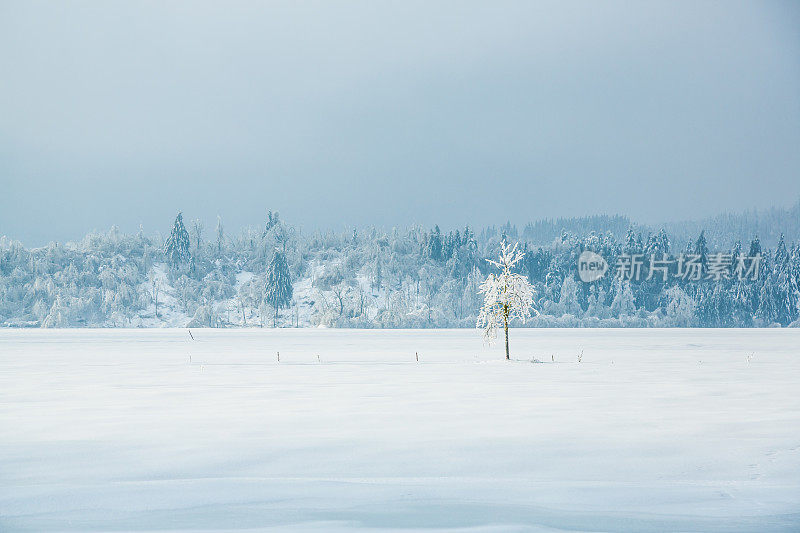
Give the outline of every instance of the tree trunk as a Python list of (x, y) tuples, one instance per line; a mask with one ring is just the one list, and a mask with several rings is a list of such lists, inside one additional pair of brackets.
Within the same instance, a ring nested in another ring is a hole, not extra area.
[(504, 308), (504, 320), (505, 342), (506, 360), (510, 360), (509, 349), (508, 323), (508, 308), (506, 305)]

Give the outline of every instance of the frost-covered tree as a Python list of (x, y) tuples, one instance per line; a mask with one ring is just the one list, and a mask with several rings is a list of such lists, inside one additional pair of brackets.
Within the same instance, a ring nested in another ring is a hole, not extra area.
[(280, 221), (278, 212), (272, 213), (272, 210), (268, 211), (268, 215), (263, 236), (266, 236), (269, 231), (276, 225), (279, 224)]
[(666, 291), (665, 295), (667, 299), (666, 314), (668, 321), (668, 325), (675, 327), (690, 327), (694, 325), (696, 304), (692, 298), (678, 286), (674, 286)]
[(192, 318), (185, 326), (191, 328), (209, 327), (214, 328), (219, 327), (223, 324), (213, 305), (209, 303), (205, 303), (205, 304), (198, 306)]
[(754, 257), (758, 255), (762, 254), (762, 249), (759, 237), (755, 236), (751, 242), (750, 247), (748, 254), (750, 257)]
[(277, 327), (277, 322), (279, 310), (290, 307), (293, 291), (291, 276), (285, 254), (281, 251), (276, 249), (267, 271), (266, 288), (266, 301), (275, 311), (273, 327)]
[(635, 301), (631, 288), (630, 282), (618, 280), (615, 286), (615, 294), (611, 304), (611, 311), (613, 315), (618, 318), (634, 315), (636, 310)]
[(148, 274), (149, 289), (149, 293), (154, 303), (155, 309), (155, 317), (158, 318), (159, 316), (158, 307), (159, 299), (158, 299), (161, 288), (161, 283), (154, 270)]
[(382, 263), (380, 258), (378, 258), (375, 263), (373, 277), (371, 286), (375, 290), (380, 290), (383, 285), (383, 280)]
[(171, 232), (165, 243), (165, 253), (170, 264), (174, 267), (184, 265), (189, 262), (191, 256), (190, 249), (190, 238), (188, 232), (185, 227), (183, 222), (182, 213), (178, 213)]
[(498, 261), (487, 259), (488, 262), (500, 270), (499, 274), (490, 273), (486, 279), (481, 285), (479, 291), (484, 297), (484, 302), (477, 319), (476, 327), (483, 330), (484, 338), (491, 343), (496, 337), (497, 329), (502, 326), (505, 334), (505, 344), (506, 360), (510, 359), (509, 348), (509, 322), (513, 320), (519, 320), (523, 322), (531, 316), (534, 292), (533, 287), (524, 275), (513, 272), (515, 265), (524, 258), (524, 253), (519, 250), (516, 242), (513, 247), (502, 241)]
[(588, 303), (586, 313), (586, 317), (593, 317), (601, 319), (608, 318), (609, 312), (608, 308), (604, 304), (606, 295), (604, 289), (598, 285), (592, 285), (590, 288), (590, 293), (586, 303)]
[(637, 246), (636, 235), (633, 229), (629, 228), (627, 232), (625, 242), (625, 246), (623, 250), (625, 254), (631, 255), (641, 253)]
[(704, 275), (708, 270), (708, 256), (709, 252), (707, 244), (707, 240), (705, 236), (705, 230), (702, 230), (695, 244), (694, 254), (699, 256), (699, 262), (701, 266), (701, 271)]
[(427, 239), (426, 250), (426, 255), (437, 262), (442, 259), (443, 242), (442, 240), (441, 231), (438, 225), (436, 225)]
[(579, 287), (571, 274), (565, 277), (561, 287), (559, 303), (561, 307), (561, 313), (576, 316), (580, 316), (582, 311), (578, 297)]
[(217, 257), (221, 257), (224, 244), (224, 230), (221, 216), (218, 215), (217, 219), (216, 232), (216, 247)]
[(200, 219), (195, 219), (192, 224), (192, 234), (194, 238), (195, 242), (195, 254), (199, 257), (200, 255), (202, 239), (202, 234), (204, 227), (204, 225)]

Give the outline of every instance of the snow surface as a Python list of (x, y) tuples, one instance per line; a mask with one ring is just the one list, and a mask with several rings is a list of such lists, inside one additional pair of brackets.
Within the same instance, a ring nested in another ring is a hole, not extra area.
[(451, 531), (799, 531), (800, 523), (800, 330), (512, 330), (512, 362), (503, 362), (502, 345), (485, 348), (476, 330), (374, 331), (338, 330), (191, 330), (148, 330), (0, 330), (0, 531), (210, 531), (446, 530)]

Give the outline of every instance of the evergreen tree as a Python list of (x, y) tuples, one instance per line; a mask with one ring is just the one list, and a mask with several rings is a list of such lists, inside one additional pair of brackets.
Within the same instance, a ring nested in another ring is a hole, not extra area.
[(729, 296), (731, 311), (733, 325), (737, 327), (749, 327), (753, 325), (753, 319), (754, 311), (753, 303), (756, 299), (751, 294), (754, 288), (750, 283), (744, 280), (738, 280), (734, 279)]
[(762, 250), (758, 236), (755, 236), (751, 243), (748, 256), (750, 257), (754, 257), (761, 254)]
[(754, 317), (760, 321), (762, 326), (768, 326), (777, 321), (779, 316), (779, 311), (775, 299), (775, 286), (771, 276), (766, 276), (759, 295), (759, 304)]
[(439, 226), (437, 224), (429, 236), (428, 243), (427, 256), (436, 261), (440, 261), (442, 258), (443, 243)]
[(632, 255), (638, 253), (638, 250), (636, 240), (636, 235), (633, 229), (631, 227), (627, 232), (625, 242), (625, 246), (623, 250), (626, 255)]
[(663, 228), (658, 232), (657, 240), (659, 244), (660, 252), (663, 254), (669, 254), (670, 248), (670, 241), (666, 232)]
[(190, 245), (190, 237), (184, 225), (182, 217), (182, 213), (178, 213), (171, 232), (165, 243), (165, 252), (169, 264), (173, 267), (178, 267), (186, 265), (191, 260)]
[(795, 247), (790, 255), (786, 248), (783, 235), (781, 234), (779, 243), (775, 253), (774, 266), (774, 275), (776, 279), (775, 296), (777, 311), (777, 321), (783, 325), (787, 325), (795, 320), (798, 315), (798, 283), (796, 271), (797, 267), (797, 248)]
[(787, 289), (788, 297), (788, 304), (790, 321), (795, 322), (800, 316), (800, 246), (796, 245), (792, 247), (792, 253), (789, 261), (788, 276), (788, 285)]
[(742, 247), (740, 241), (736, 241), (733, 249), (731, 255), (731, 265), (729, 269), (729, 274), (732, 280), (734, 276), (735, 269), (742, 255)]
[(456, 245), (452, 231), (451, 233), (446, 234), (443, 240), (442, 251), (442, 259), (446, 261), (447, 260), (452, 257)]
[(631, 288), (630, 282), (618, 280), (615, 286), (615, 294), (611, 304), (611, 311), (613, 315), (618, 318), (626, 316), (633, 316), (636, 310), (635, 301)]
[[(750, 285), (750, 288), (748, 292), (750, 297), (750, 303), (749, 307), (752, 317), (754, 315), (760, 306), (761, 294), (762, 293), (761, 289), (765, 280), (767, 270), (762, 263), (761, 268), (761, 278), (755, 283)], [(759, 237), (755, 236), (751, 242), (748, 254), (748, 258), (754, 258), (762, 255), (762, 250)]]
[(471, 229), (470, 229), (468, 225), (465, 228), (463, 235), (463, 245), (475, 245), (477, 241), (476, 242), (475, 236)]
[(273, 327), (277, 327), (277, 322), (279, 310), (290, 307), (293, 292), (293, 288), (288, 265), (285, 254), (281, 251), (276, 249), (268, 268), (266, 284), (266, 301), (275, 311)]
[(706, 273), (708, 269), (708, 252), (707, 241), (705, 235), (705, 230), (702, 230), (695, 244), (694, 253), (699, 256), (699, 262), (701, 266), (701, 275)]
[(786, 247), (783, 233), (781, 233), (778, 244), (776, 248), (774, 259), (774, 263), (776, 272), (780, 273), (788, 269), (788, 264), (789, 256)]

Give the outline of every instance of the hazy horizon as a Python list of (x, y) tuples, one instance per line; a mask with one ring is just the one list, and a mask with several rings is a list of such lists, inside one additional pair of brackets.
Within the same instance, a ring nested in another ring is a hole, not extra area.
[[(695, 235), (684, 236), (671, 233), (677, 231), (682, 234), (686, 232), (679, 229), (682, 225), (700, 225), (697, 231), (718, 232), (724, 229), (714, 225), (702, 226), (706, 220), (725, 215), (741, 216), (753, 213), (761, 215), (774, 211), (787, 211), (800, 204), (800, 199), (782, 206), (723, 211), (718, 213), (709, 213), (707, 217), (694, 219), (668, 220), (652, 223), (645, 222), (634, 218), (625, 213), (588, 213), (583, 215), (543, 217), (520, 221), (507, 220), (501, 221), (492, 221), (483, 225), (477, 225), (467, 221), (460, 224), (447, 225), (436, 222), (428, 225), (417, 222), (400, 223), (389, 226), (372, 224), (356, 226), (352, 225), (337, 227), (313, 227), (305, 225), (302, 220), (297, 220), (275, 211), (267, 210), (260, 219), (232, 228), (222, 219), (225, 236), (229, 238), (248, 230), (263, 231), (268, 212), (278, 215), (283, 222), (296, 229), (302, 234), (321, 233), (348, 233), (353, 230), (362, 231), (375, 229), (380, 232), (388, 233), (395, 229), (403, 232), (418, 227), (427, 231), (438, 225), (443, 232), (460, 230), (467, 226), (473, 231), (479, 234), (489, 228), (499, 229), (507, 223), (512, 224), (521, 235), (527, 225), (541, 222), (574, 221), (596, 217), (624, 217), (629, 220), (633, 229), (657, 231), (661, 229), (666, 229), (671, 241), (682, 246), (686, 240)], [(145, 227), (141, 224), (137, 227), (126, 228), (114, 223), (104, 228), (96, 227), (74, 237), (61, 240), (52, 239), (32, 244), (0, 231), (0, 237), (20, 242), (28, 248), (40, 248), (53, 242), (60, 243), (77, 243), (90, 234), (106, 234), (115, 227), (123, 234), (131, 235), (143, 231), (144, 236), (166, 238), (173, 226), (177, 215), (182, 214), (184, 223), (188, 230), (197, 219), (203, 226), (203, 240), (210, 242), (216, 239), (216, 232), (217, 217), (195, 216), (193, 212), (177, 211), (157, 227)], [(753, 237), (759, 237), (764, 245), (771, 246), (778, 234), (785, 234), (788, 242), (794, 242), (797, 237), (792, 231), (793, 227), (779, 227), (771, 228), (772, 239), (767, 235), (743, 233), (737, 237), (744, 242)], [(615, 235), (616, 238), (622, 238), (623, 234)]]
[(476, 226), (605, 213), (625, 215), (644, 224), (701, 219), (721, 213), (795, 205), (800, 195), (800, 4), (790, 2), (626, 3), (551, 2), (451, 3), (402, 2), (310, 3), (138, 3), (134, 4), (4, 2), (0, 9), (0, 232), (29, 246), (78, 240), (87, 233), (117, 225), (125, 232), (167, 233), (176, 212), (202, 219), (209, 234), (219, 213), (230, 231), (261, 224), (268, 208), (308, 231), (351, 227)]

